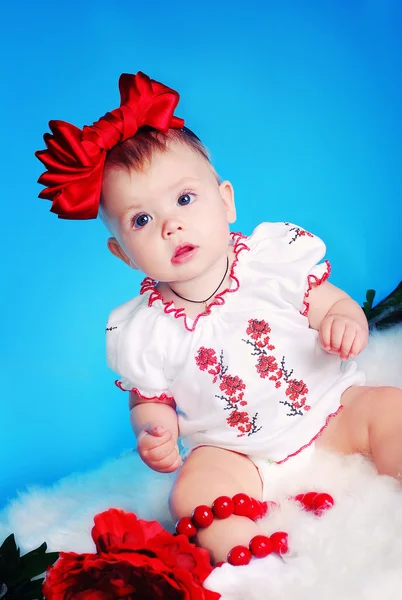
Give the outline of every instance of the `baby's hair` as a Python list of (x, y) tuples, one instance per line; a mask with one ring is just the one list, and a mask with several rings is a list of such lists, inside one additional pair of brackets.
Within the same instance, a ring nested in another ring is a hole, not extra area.
[(105, 164), (105, 168), (116, 167), (128, 170), (141, 171), (145, 164), (149, 163), (156, 152), (163, 152), (167, 150), (167, 143), (170, 141), (176, 141), (184, 144), (200, 155), (211, 165), (210, 155), (208, 151), (201, 141), (191, 130), (186, 127), (179, 129), (170, 128), (167, 134), (147, 126), (139, 128), (134, 136), (115, 146), (107, 155)]

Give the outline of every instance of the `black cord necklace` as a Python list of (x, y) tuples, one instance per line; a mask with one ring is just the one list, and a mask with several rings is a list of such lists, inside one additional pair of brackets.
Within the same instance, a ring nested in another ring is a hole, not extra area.
[(179, 294), (172, 289), (169, 284), (167, 284), (169, 288), (174, 294), (180, 298), (189, 302), (196, 303), (201, 303), (205, 304), (205, 308), (207, 309), (207, 304), (206, 304), (217, 292), (221, 286), (226, 277), (228, 271), (229, 265), (229, 258), (227, 255), (227, 263), (225, 272), (223, 277), (218, 286), (215, 290), (209, 297), (204, 300), (196, 301), (198, 300), (192, 300), (184, 297)]

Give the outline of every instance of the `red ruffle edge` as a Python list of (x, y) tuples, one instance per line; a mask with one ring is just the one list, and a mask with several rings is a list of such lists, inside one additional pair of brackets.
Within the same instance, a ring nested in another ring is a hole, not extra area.
[(302, 451), (311, 445), (321, 434), (326, 428), (328, 425), (331, 418), (336, 416), (340, 412), (343, 407), (342, 404), (337, 410), (336, 412), (332, 413), (328, 416), (324, 425), (323, 426), (315, 436), (306, 444), (300, 448), (295, 452), (289, 455), (284, 459), (280, 461), (277, 461), (276, 464), (283, 464), (289, 459), (297, 455)]
[(156, 401), (161, 403), (168, 404), (171, 406), (176, 406), (173, 396), (169, 396), (165, 392), (158, 396), (157, 395), (148, 397), (143, 395), (138, 388), (134, 387), (128, 390), (124, 388), (119, 380), (115, 380), (115, 385), (121, 390), (125, 392), (131, 392), (137, 394), (139, 398), (145, 401)]
[(225, 304), (224, 294), (236, 292), (240, 286), (239, 280), (235, 277), (234, 273), (238, 260), (238, 256), (241, 251), (250, 249), (247, 245), (240, 241), (247, 237), (238, 232), (236, 233), (232, 232), (230, 235), (234, 243), (234, 248), (235, 256), (229, 273), (230, 277), (235, 283), (237, 287), (231, 288), (227, 288), (215, 296), (215, 298), (207, 307), (206, 311), (198, 315), (194, 321), (192, 327), (188, 326), (186, 314), (184, 308), (174, 308), (174, 301), (164, 302), (161, 294), (156, 288), (157, 282), (149, 277), (145, 278), (141, 284), (140, 294), (151, 291), (148, 303), (150, 307), (155, 301), (159, 301), (163, 304), (165, 314), (173, 314), (175, 318), (183, 318), (185, 327), (188, 331), (193, 332), (200, 317), (208, 316), (211, 312), (211, 307), (215, 305), (221, 305)]
[(307, 289), (304, 295), (303, 303), (304, 305), (304, 310), (299, 312), (304, 316), (307, 316), (310, 305), (310, 303), (306, 301), (308, 297), (313, 285), (320, 286), (323, 282), (327, 280), (331, 272), (331, 266), (328, 260), (325, 260), (325, 265), (326, 263), (327, 270), (320, 279), (313, 274), (308, 275), (307, 280)]

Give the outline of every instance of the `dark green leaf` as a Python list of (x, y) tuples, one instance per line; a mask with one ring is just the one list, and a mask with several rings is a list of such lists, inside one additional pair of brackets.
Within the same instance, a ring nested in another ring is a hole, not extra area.
[(14, 588), (6, 596), (5, 600), (43, 600), (42, 587), (44, 579), (43, 578), (32, 581), (25, 582)]
[(373, 302), (375, 295), (375, 290), (371, 289), (369, 289), (366, 293), (366, 300), (363, 304), (363, 310), (367, 318), (368, 320), (369, 318), (371, 309), (372, 309)]
[(20, 551), (15, 542), (14, 534), (12, 534), (6, 538), (0, 549), (0, 581), (7, 584), (17, 576), (18, 576), (20, 555)]
[(12, 561), (16, 559), (18, 560), (20, 555), (20, 551), (16, 544), (14, 534), (10, 534), (4, 541), (0, 548), (0, 556)]
[(398, 324), (402, 324), (402, 308), (394, 310), (391, 314), (384, 313), (380, 315), (374, 320), (369, 320), (370, 327), (374, 327), (374, 328), (379, 330), (388, 328)]
[(57, 560), (59, 555), (58, 552), (46, 553), (47, 546), (44, 542), (39, 548), (35, 549), (21, 557), (20, 562), (21, 570), (27, 579), (40, 575), (45, 572), (47, 568)]
[(370, 326), (374, 326), (377, 328), (387, 327), (402, 322), (402, 282), (400, 282), (396, 289), (389, 294), (388, 296), (378, 303), (375, 307), (371, 309), (369, 316), (369, 322)]
[(14, 534), (11, 534), (3, 543), (1, 547), (0, 558), (0, 583), (4, 582), (8, 588), (7, 593), (4, 597), (4, 600), (27, 600), (42, 599), (41, 588), (43, 579), (37, 579), (31, 582), (31, 579), (43, 574), (49, 566), (53, 564), (58, 558), (59, 554), (56, 552), (46, 553), (47, 547), (45, 542), (39, 547), (20, 557), (20, 551), (15, 542)]

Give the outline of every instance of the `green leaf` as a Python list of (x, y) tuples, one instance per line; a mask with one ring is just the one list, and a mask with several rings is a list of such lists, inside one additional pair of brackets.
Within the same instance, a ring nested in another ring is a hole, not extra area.
[(371, 309), (369, 317), (369, 325), (378, 328), (388, 327), (397, 323), (402, 322), (402, 280), (395, 289), (388, 296), (378, 303), (375, 307)]
[(43, 578), (37, 580), (25, 582), (14, 588), (9, 592), (5, 598), (5, 600), (43, 600), (44, 597), (42, 592), (42, 588), (44, 580)]
[(4, 541), (0, 548), (0, 557), (7, 559), (7, 561), (18, 561), (20, 556), (20, 551), (16, 544), (14, 534), (10, 534)]
[(3, 543), (1, 547), (0, 558), (0, 582), (4, 582), (7, 587), (7, 593), (4, 597), (4, 600), (34, 600), (44, 598), (40, 590), (44, 579), (37, 579), (31, 582), (31, 579), (43, 574), (49, 566), (53, 564), (60, 557), (58, 552), (46, 553), (47, 547), (46, 543), (20, 557), (20, 551), (15, 542), (14, 534), (11, 534)]
[(375, 295), (376, 291), (372, 289), (368, 289), (366, 293), (366, 300), (363, 304), (363, 310), (365, 314), (367, 319), (369, 319), (371, 309), (372, 309), (373, 302)]
[(21, 571), (24, 575), (25, 578), (30, 579), (44, 573), (48, 567), (54, 563), (59, 558), (59, 553), (57, 552), (46, 553), (47, 546), (45, 542), (39, 547), (29, 552), (21, 557), (20, 562)]
[(6, 538), (0, 548), (0, 581), (7, 584), (18, 575), (20, 555), (20, 551), (15, 542), (14, 534), (12, 534)]

